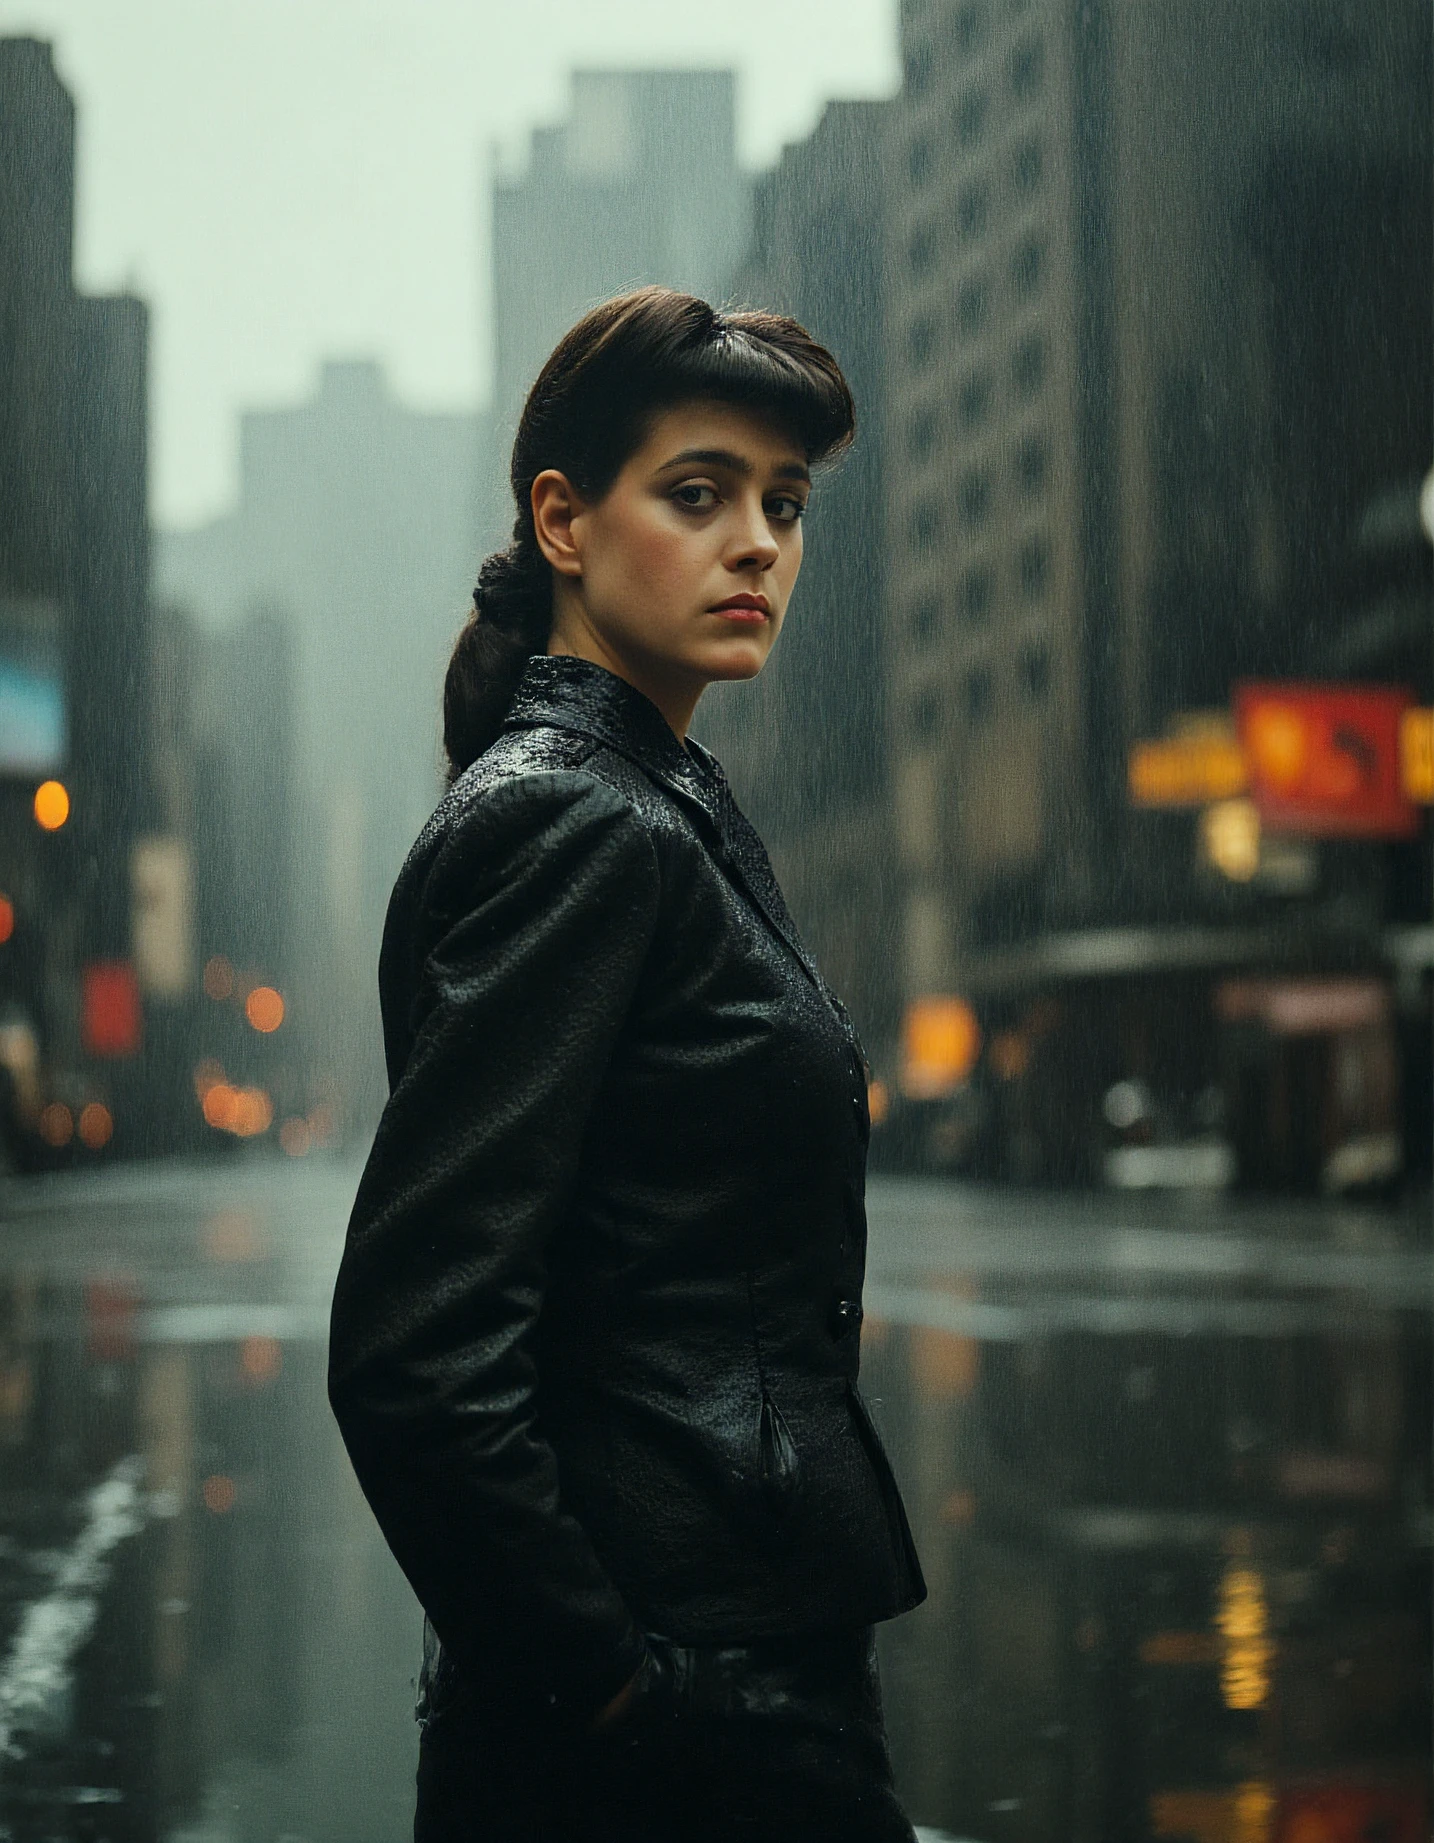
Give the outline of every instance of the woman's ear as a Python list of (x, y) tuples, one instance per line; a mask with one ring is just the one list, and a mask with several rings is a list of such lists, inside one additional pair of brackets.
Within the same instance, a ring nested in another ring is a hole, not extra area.
[(533, 482), (530, 499), (538, 545), (549, 564), (562, 575), (577, 578), (582, 574), (581, 558), (573, 530), (573, 523), (584, 504), (564, 474), (551, 468), (538, 474)]

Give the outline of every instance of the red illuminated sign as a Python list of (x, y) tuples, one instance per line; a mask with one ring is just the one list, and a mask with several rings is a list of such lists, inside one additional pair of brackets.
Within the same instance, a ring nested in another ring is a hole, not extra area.
[(134, 969), (127, 961), (94, 962), (84, 968), (82, 990), (82, 1039), (86, 1052), (97, 1057), (119, 1057), (131, 1055), (139, 1049), (142, 1037), (142, 1014), (138, 985)]
[(1249, 790), (1264, 825), (1271, 831), (1333, 837), (1407, 838), (1419, 831), (1420, 815), (1401, 784), (1400, 719), (1414, 701), (1409, 692), (1396, 688), (1294, 683), (1254, 683), (1235, 687), (1236, 724), (1249, 768)]

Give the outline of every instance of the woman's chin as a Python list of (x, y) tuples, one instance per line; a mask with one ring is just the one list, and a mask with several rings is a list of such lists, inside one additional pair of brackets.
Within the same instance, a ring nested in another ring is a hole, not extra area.
[(764, 634), (760, 642), (754, 639), (730, 643), (719, 648), (712, 648), (702, 662), (702, 671), (710, 682), (740, 681), (753, 678), (760, 673), (769, 656), (770, 646)]

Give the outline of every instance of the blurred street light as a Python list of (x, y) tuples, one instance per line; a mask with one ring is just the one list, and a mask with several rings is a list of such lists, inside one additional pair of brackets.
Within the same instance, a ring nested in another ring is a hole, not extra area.
[(909, 1097), (931, 1099), (952, 1093), (972, 1072), (981, 1048), (981, 1030), (974, 1011), (964, 998), (948, 995), (933, 995), (915, 999), (907, 1008), (903, 1024), (903, 1068), (901, 1086)]
[(245, 1001), (245, 1015), (254, 1029), (264, 1034), (276, 1031), (284, 1019), (285, 1007), (281, 996), (273, 987), (258, 985), (250, 991)]
[(99, 1102), (89, 1102), (81, 1111), (78, 1124), (79, 1137), (85, 1146), (92, 1150), (98, 1150), (107, 1144), (113, 1133), (113, 1120), (108, 1108)]
[(1261, 832), (1259, 814), (1253, 802), (1243, 798), (1220, 801), (1205, 809), (1200, 819), (1200, 841), (1203, 854), (1208, 862), (1232, 882), (1250, 882), (1259, 868)]
[(56, 831), (66, 823), (70, 812), (70, 799), (66, 788), (58, 780), (47, 780), (38, 787), (34, 797), (33, 810), (37, 823), (46, 831)]

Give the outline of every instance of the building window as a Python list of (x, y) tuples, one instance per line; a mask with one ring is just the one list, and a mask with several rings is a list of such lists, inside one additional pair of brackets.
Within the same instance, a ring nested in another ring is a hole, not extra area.
[(1025, 199), (1032, 197), (1039, 189), (1043, 175), (1043, 148), (1039, 137), (1032, 137), (1018, 144), (1013, 157), (1012, 172), (1014, 189), (1018, 197)]
[(985, 329), (989, 315), (989, 290), (985, 282), (972, 280), (962, 287), (958, 294), (956, 310), (958, 328), (963, 338), (975, 338)]
[(936, 636), (940, 623), (940, 603), (934, 595), (922, 598), (913, 605), (910, 616), (910, 628), (912, 637), (918, 644), (926, 645)]
[(912, 188), (923, 189), (930, 180), (932, 168), (932, 149), (928, 139), (923, 137), (912, 140), (908, 148), (908, 172)]
[(937, 328), (935, 320), (929, 314), (914, 321), (908, 331), (907, 343), (909, 360), (913, 369), (919, 371), (925, 368), (930, 362), (935, 350), (937, 338)]
[(968, 57), (974, 54), (984, 42), (987, 31), (987, 6), (979, 0), (967, 0), (966, 4), (959, 6), (954, 17), (952, 29), (952, 42), (958, 55)]
[(908, 243), (908, 261), (913, 277), (920, 278), (928, 274), (934, 265), (937, 253), (937, 238), (932, 226), (921, 226), (913, 232)]
[(992, 400), (992, 388), (989, 374), (984, 371), (971, 373), (963, 382), (958, 393), (957, 404), (958, 419), (962, 430), (974, 429), (985, 423), (989, 416)]
[(1049, 688), (1051, 672), (1050, 648), (1042, 643), (1025, 646), (1021, 651), (1018, 662), (1018, 677), (1023, 698), (1030, 704), (1037, 704), (1044, 700)]
[(939, 514), (935, 503), (927, 501), (917, 504), (912, 510), (909, 523), (910, 544), (913, 550), (920, 554), (929, 553), (935, 546), (939, 533)]
[(913, 461), (923, 461), (928, 458), (934, 449), (937, 431), (937, 417), (933, 410), (923, 409), (916, 412), (909, 421), (907, 435), (908, 454)]
[(989, 213), (989, 190), (984, 184), (973, 184), (963, 189), (958, 199), (957, 214), (958, 231), (963, 242), (969, 242), (984, 235), (987, 225)]
[(973, 729), (983, 729), (990, 720), (994, 703), (994, 691), (992, 675), (988, 667), (982, 666), (971, 671), (966, 677), (963, 687), (963, 703), (966, 719)]
[(1012, 380), (1017, 395), (1023, 400), (1029, 400), (1037, 394), (1044, 382), (1046, 370), (1046, 345), (1042, 335), (1034, 333), (1023, 338), (1016, 347), (1012, 357)]
[(983, 470), (972, 470), (962, 478), (958, 491), (958, 503), (963, 525), (969, 530), (979, 529), (989, 517), (992, 499), (991, 477)]
[(1028, 101), (1038, 95), (1042, 87), (1045, 71), (1045, 53), (1043, 40), (1034, 38), (1014, 48), (1011, 54), (1009, 66), (1009, 78), (1011, 93), (1018, 101)]
[(1049, 574), (1049, 546), (1044, 537), (1037, 536), (1026, 540), (1021, 547), (1019, 557), (1019, 579), (1022, 596), (1027, 602), (1039, 600), (1045, 591)]
[(968, 149), (978, 144), (984, 131), (989, 105), (989, 94), (984, 88), (975, 88), (966, 92), (958, 103), (955, 118), (956, 139), (959, 147)]
[(963, 625), (978, 626), (983, 625), (989, 615), (993, 598), (993, 578), (990, 569), (984, 566), (978, 566), (967, 571), (960, 582), (957, 602), (959, 618)]
[(1045, 488), (1048, 471), (1048, 451), (1044, 440), (1040, 436), (1031, 435), (1022, 440), (1017, 450), (1015, 468), (1017, 482), (1023, 494), (1028, 498), (1038, 496)]
[(1032, 238), (1024, 241), (1017, 249), (1011, 259), (1010, 271), (1013, 290), (1019, 300), (1030, 300), (1038, 291), (1044, 278), (1047, 254), (1047, 246), (1044, 238)]
[(915, 98), (923, 94), (929, 86), (934, 64), (932, 48), (928, 41), (918, 41), (907, 48), (904, 63), (905, 86), (908, 96)]

